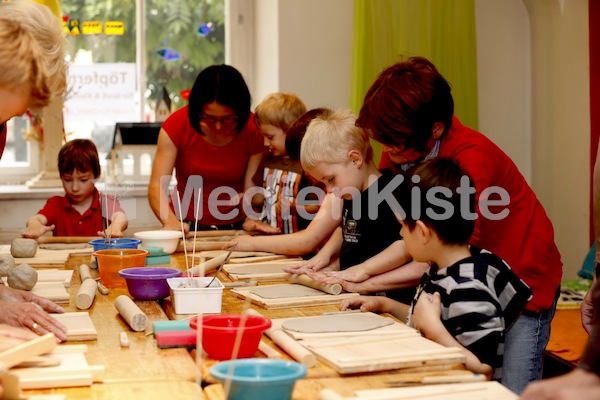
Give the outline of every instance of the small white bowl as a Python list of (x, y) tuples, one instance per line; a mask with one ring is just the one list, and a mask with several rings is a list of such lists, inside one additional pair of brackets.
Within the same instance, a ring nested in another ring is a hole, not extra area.
[(151, 231), (145, 231), (134, 233), (134, 237), (141, 240), (141, 246), (146, 247), (162, 247), (164, 252), (170, 254), (174, 253), (179, 245), (179, 241), (183, 236), (182, 231), (166, 230), (155, 230)]

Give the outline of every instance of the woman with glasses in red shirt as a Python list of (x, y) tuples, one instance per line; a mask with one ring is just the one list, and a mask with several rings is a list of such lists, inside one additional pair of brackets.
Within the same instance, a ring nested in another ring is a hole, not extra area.
[[(191, 90), (188, 105), (173, 113), (163, 124), (160, 132), (148, 190), (150, 206), (163, 225), (163, 229), (180, 230), (183, 221), (185, 231), (202, 230), (241, 229), (245, 217), (242, 207), (243, 193), (253, 186), (252, 180), (265, 150), (262, 139), (251, 112), (251, 97), (247, 86), (240, 72), (228, 65), (213, 65), (203, 70), (198, 76)], [(176, 190), (170, 191), (168, 186), (174, 169), (177, 182)]]

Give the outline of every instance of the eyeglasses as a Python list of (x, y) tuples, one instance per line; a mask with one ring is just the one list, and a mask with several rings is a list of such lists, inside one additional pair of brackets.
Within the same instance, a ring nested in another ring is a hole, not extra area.
[(203, 123), (211, 125), (216, 125), (214, 124), (220, 123), (224, 125), (228, 125), (232, 124), (236, 122), (238, 118), (236, 114), (232, 114), (219, 118), (212, 116), (202, 114), (200, 119)]

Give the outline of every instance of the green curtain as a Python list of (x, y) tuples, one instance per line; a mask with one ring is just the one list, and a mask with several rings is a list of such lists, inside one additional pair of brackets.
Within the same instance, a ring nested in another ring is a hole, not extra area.
[[(403, 58), (414, 56), (423, 56), (432, 61), (451, 85), (455, 106), (455, 113), (464, 124), (476, 129), (478, 125), (475, 9), (474, 0), (354, 0), (353, 59), (351, 74), (351, 108), (356, 114), (360, 110), (366, 91), (382, 70)], [(378, 163), (380, 146), (375, 143), (373, 145)]]

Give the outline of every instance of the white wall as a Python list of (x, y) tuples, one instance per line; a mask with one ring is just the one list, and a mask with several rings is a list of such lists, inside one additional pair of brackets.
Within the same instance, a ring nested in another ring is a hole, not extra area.
[(521, 0), (475, 0), (477, 46), (479, 129), (510, 156), (526, 179), (531, 183), (531, 152), (532, 148), (531, 117), (531, 42), (529, 34), (530, 25), (526, 8)]

